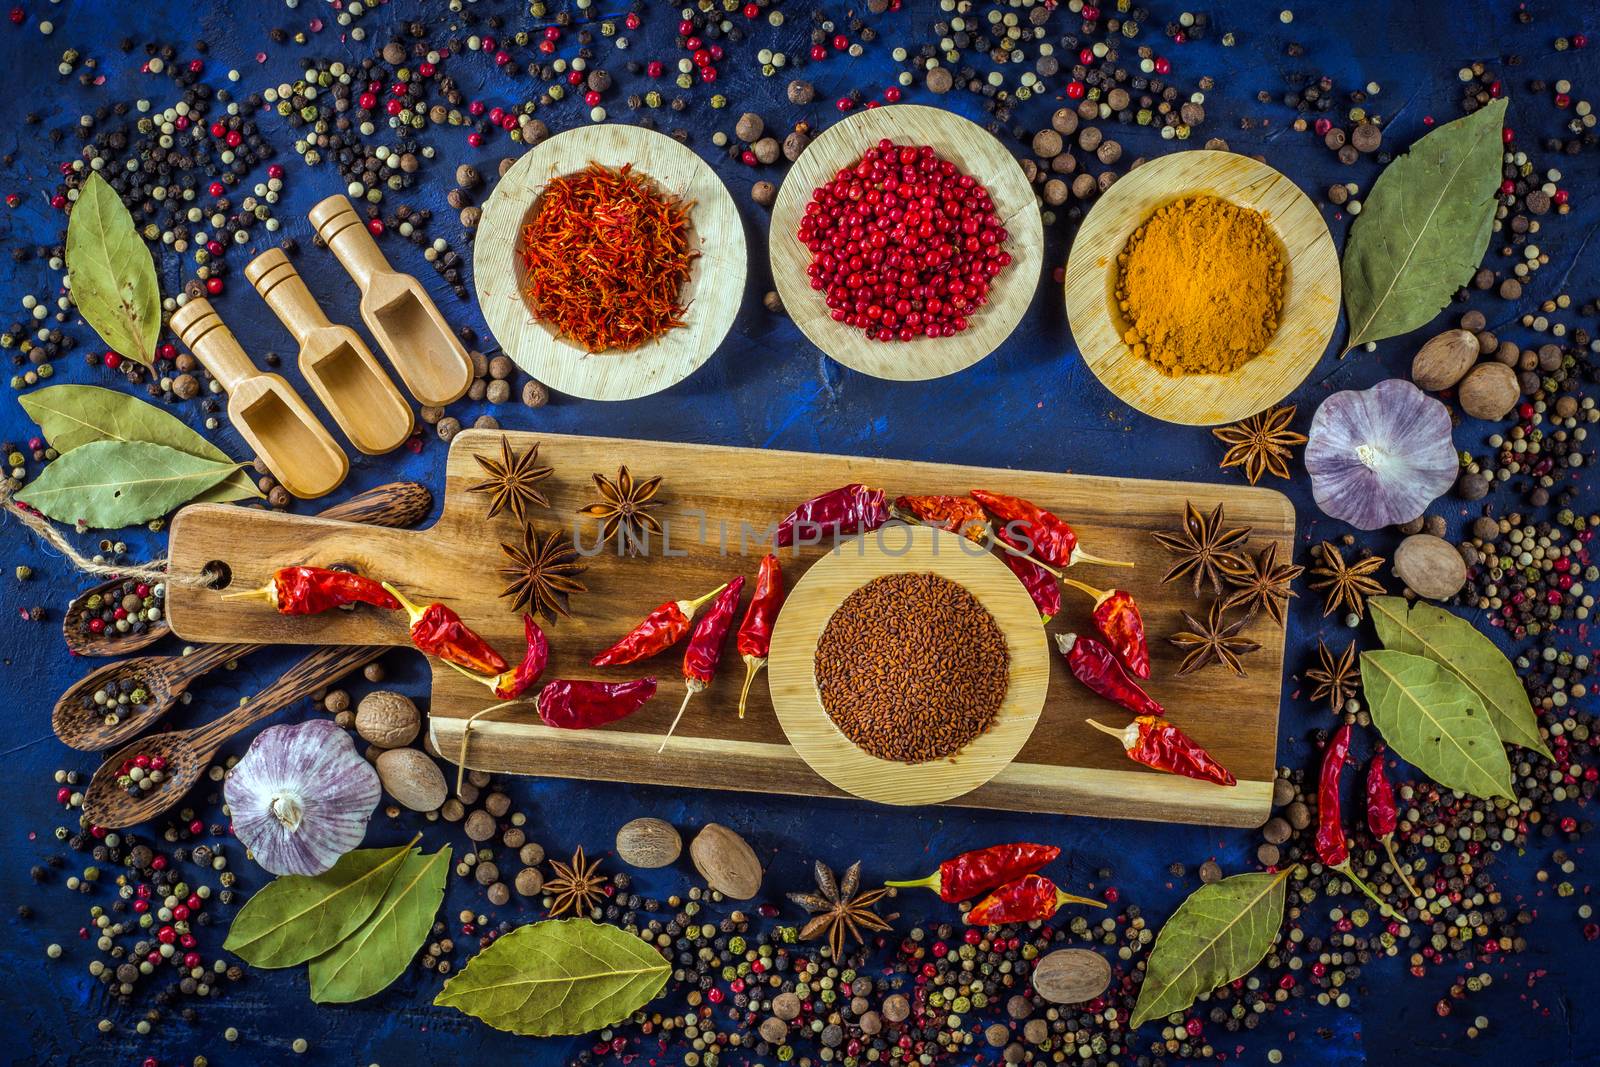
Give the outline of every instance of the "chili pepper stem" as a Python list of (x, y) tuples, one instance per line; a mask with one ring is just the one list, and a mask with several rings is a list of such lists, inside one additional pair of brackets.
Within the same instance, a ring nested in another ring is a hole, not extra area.
[(1106, 598), (1110, 595), (1110, 591), (1098, 589), (1086, 583), (1064, 576), (1059, 576), (1061, 581), (1066, 585), (1088, 595), (1094, 599), (1097, 607)]
[(742, 720), (745, 716), (746, 706), (748, 695), (757, 676), (767, 662), (766, 657), (759, 657), (748, 654), (742, 657), (747, 666), (747, 674), (740, 695), (738, 709), (738, 717)]
[(399, 601), (402, 607), (408, 614), (410, 623), (414, 624), (424, 615), (424, 609), (419, 608), (416, 604), (403, 595), (400, 591), (387, 581), (383, 581), (381, 586)]
[(942, 890), (941, 871), (937, 871), (924, 878), (916, 880), (894, 881), (885, 881), (884, 886), (899, 888), (926, 888), (938, 893)]
[(1094, 555), (1083, 551), (1079, 548), (1075, 548), (1072, 554), (1071, 561), (1073, 565), (1081, 562), (1105, 566), (1131, 568), (1135, 566), (1134, 562), (1112, 560)]
[(726, 582), (710, 592), (699, 598), (692, 600), (680, 600), (675, 602), (686, 618), (693, 618), (698, 611), (700, 607), (721, 593), (727, 586)]
[(1398, 921), (1403, 921), (1403, 917), (1396, 912), (1356, 875), (1347, 858), (1332, 868), (1339, 871), (1351, 881), (1361, 892), (1378, 905), (1383, 916)]
[(459, 673), (468, 678), (486, 685), (493, 691), (495, 684), (495, 680), (478, 674), (467, 669), (449, 660), (444, 661)]
[(1385, 834), (1380, 839), (1385, 849), (1396, 875), (1402, 882), (1410, 899), (1415, 900), (1419, 894), (1417, 889), (1409, 874), (1404, 868), (1398, 858), (1393, 845), (1393, 834)]
[(658, 754), (662, 753), (671, 739), (685, 712), (693, 696), (704, 688), (691, 681), (687, 683), (685, 696), (661, 744), (658, 748)]
[(1092, 719), (1086, 719), (1085, 722), (1101, 732), (1116, 738), (1121, 742), (1124, 740), (1124, 731), (1111, 728), (1104, 725)]
[(1103, 910), (1108, 906), (1101, 901), (1068, 893), (1057, 888), (1057, 906), (1068, 903), (1075, 903), (1094, 907)]
[(995, 536), (992, 542), (1008, 554), (1027, 560), (1057, 579), (1064, 579), (1064, 575), (1061, 570), (1040, 560), (1024, 551), (1013, 546)]

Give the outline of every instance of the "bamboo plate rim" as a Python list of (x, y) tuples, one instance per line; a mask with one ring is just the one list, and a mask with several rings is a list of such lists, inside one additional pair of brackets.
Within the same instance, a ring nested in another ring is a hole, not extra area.
[[(525, 371), (555, 391), (593, 400), (628, 400), (662, 391), (689, 376), (714, 353), (732, 325), (744, 293), (748, 254), (743, 227), (730, 192), (710, 167), (696, 153), (663, 134), (624, 124), (595, 124), (576, 128), (548, 138), (524, 154), (499, 180), (484, 207), (475, 241), (473, 272), (480, 310), (504, 352)], [(680, 294), (686, 308), (683, 323), (637, 349), (593, 355), (535, 320), (520, 289), (524, 270), (517, 248), (525, 216), (552, 179), (581, 171), (592, 161), (616, 168), (629, 163), (662, 190), (695, 202), (690, 211), (690, 234), (700, 253)]]
[[(1043, 263), (1043, 226), (1034, 192), (1016, 159), (989, 133), (961, 115), (924, 105), (898, 104), (860, 111), (824, 131), (805, 149), (784, 179), (773, 208), (769, 242), (770, 269), (785, 310), (809, 340), (836, 361), (853, 370), (884, 380), (918, 381), (951, 375), (980, 361), (1010, 337), (1034, 297)], [(986, 186), (1009, 235), (1004, 246), (1014, 258), (996, 277), (989, 303), (970, 316), (967, 330), (948, 338), (918, 337), (909, 342), (881, 342), (868, 339), (860, 329), (833, 321), (821, 294), (811, 288), (806, 270), (811, 254), (797, 236), (798, 225), (815, 190), (838, 171), (859, 161), (864, 151), (886, 137), (896, 141), (931, 144), (940, 155)]]
[[(1050, 663), (1045, 632), (1031, 598), (1001, 561), (963, 537), (930, 528), (895, 525), (847, 541), (812, 565), (788, 595), (776, 621), (769, 651), (768, 686), (776, 716), (791, 746), (812, 769), (835, 786), (862, 799), (897, 805), (934, 804), (952, 800), (985, 784), (1014, 760), (1032, 733), (1042, 713), (1049, 681)], [(822, 706), (814, 672), (814, 653), (823, 630), (845, 596), (872, 579), (889, 573), (935, 573), (963, 586), (990, 612), (1006, 637), (1010, 659), (1008, 690), (994, 725), (952, 757), (915, 764), (883, 760), (861, 750), (840, 731)]]
[[(1065, 272), (1064, 297), (1072, 337), (1090, 370), (1113, 394), (1141, 412), (1164, 421), (1190, 425), (1215, 425), (1238, 421), (1281, 401), (1303, 382), (1325, 353), (1336, 325), (1340, 307), (1341, 281), (1337, 251), (1325, 220), (1307, 195), (1285, 175), (1264, 163), (1238, 153), (1199, 149), (1171, 153), (1141, 164), (1107, 190), (1090, 211), (1073, 242)], [(1208, 193), (1263, 213), (1288, 258), (1285, 301), (1278, 328), (1263, 352), (1231, 374), (1169, 377), (1132, 352), (1123, 339), (1122, 320), (1115, 301), (1116, 261), (1132, 232), (1159, 207), (1183, 197)]]

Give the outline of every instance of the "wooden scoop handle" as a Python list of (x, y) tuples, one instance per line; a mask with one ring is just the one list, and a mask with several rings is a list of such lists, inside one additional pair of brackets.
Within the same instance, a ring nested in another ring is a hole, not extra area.
[(239, 384), (258, 373), (253, 363), (230, 330), (206, 299), (195, 296), (171, 315), (169, 325), (179, 339), (216, 378), (226, 392), (233, 392)]
[(347, 646), (328, 646), (317, 650), (290, 668), (278, 679), (234, 709), (209, 723), (190, 731), (187, 739), (194, 757), (201, 761), (209, 761), (224, 741), (297, 700), (333, 683), (353, 671), (360, 669), (380, 656), (386, 649), (379, 647)]
[(362, 291), (367, 292), (375, 275), (391, 272), (391, 267), (357, 211), (345, 196), (337, 194), (317, 203), (308, 214), (309, 221)]
[(281, 249), (270, 248), (245, 266), (245, 276), (283, 324), (302, 345), (315, 330), (332, 325), (292, 263)]

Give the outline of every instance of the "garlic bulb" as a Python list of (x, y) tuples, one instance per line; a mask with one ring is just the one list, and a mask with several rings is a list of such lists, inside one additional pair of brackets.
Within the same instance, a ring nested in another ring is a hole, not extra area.
[(317, 875), (331, 868), (339, 858), (359, 845), (381, 794), (378, 772), (357, 752), (349, 734), (329, 720), (319, 719), (298, 724), (273, 726), (260, 734), (223, 783), (235, 836), (248, 847), (257, 863), (272, 874)]
[(1365, 531), (1407, 522), (1421, 516), (1431, 502), (1449, 490), (1459, 474), (1460, 462), (1452, 443), (1450, 415), (1444, 405), (1404, 379), (1388, 379), (1365, 391), (1342, 391), (1329, 396), (1317, 409), (1309, 431), (1305, 459), (1317, 505), (1328, 515)]

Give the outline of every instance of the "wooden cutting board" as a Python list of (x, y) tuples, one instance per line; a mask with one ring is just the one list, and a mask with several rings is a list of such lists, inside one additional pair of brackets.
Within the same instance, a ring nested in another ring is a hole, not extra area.
[[(1128, 714), (1083, 689), (1054, 655), (1044, 713), (1016, 761), (983, 786), (951, 803), (964, 806), (1241, 826), (1258, 826), (1269, 815), (1285, 635), (1270, 619), (1258, 616), (1245, 631), (1264, 646), (1246, 659), (1250, 674), (1240, 679), (1215, 666), (1177, 679), (1179, 656), (1164, 638), (1181, 627), (1180, 609), (1201, 612), (1186, 583), (1161, 584), (1169, 557), (1149, 533), (1178, 526), (1186, 499), (1206, 509), (1224, 502), (1229, 523), (1253, 527), (1252, 548), (1276, 541), (1281, 560), (1293, 551), (1294, 514), (1287, 497), (1268, 489), (1097, 477), (596, 437), (511, 433), (515, 449), (541, 442), (540, 460), (556, 470), (543, 484), (552, 506), (533, 515), (541, 531), (576, 530), (581, 548), (593, 549), (596, 525), (574, 513), (595, 495), (590, 475), (626, 464), (636, 476), (664, 475), (659, 514), (670, 536), (647, 557), (622, 558), (609, 551), (591, 558), (570, 618), (548, 627), (553, 655), (546, 677), (634, 677), (627, 667), (611, 675), (588, 667), (587, 660), (664, 600), (695, 597), (737, 573), (753, 576), (769, 527), (805, 498), (853, 481), (883, 487), (892, 495), (964, 492), (976, 486), (1028, 497), (1070, 519), (1089, 552), (1137, 562), (1136, 570), (1076, 566), (1074, 576), (1094, 584), (1128, 587), (1141, 602), (1154, 653), (1151, 693), (1240, 780), (1232, 790), (1146, 770), (1128, 761), (1114, 741), (1083, 724), (1088, 715), (1115, 727), (1127, 724)], [(442, 600), (514, 660), (520, 655), (521, 623), (501, 598), (501, 543), (519, 535), (507, 513), (487, 521), (485, 497), (464, 492), (482, 476), (473, 455), (498, 456), (501, 434), (471, 430), (458, 435), (449, 451), (442, 518), (426, 531), (391, 530), (227, 505), (195, 505), (182, 510), (171, 525), (172, 572), (192, 576), (217, 560), (229, 567), (232, 588), (256, 588), (282, 565), (350, 563), (366, 574), (391, 577), (416, 601)], [(636, 667), (662, 681), (658, 697), (630, 719), (591, 731), (544, 728), (530, 708), (509, 708), (478, 721), (471, 735), (467, 766), (496, 772), (820, 796), (842, 795), (808, 767), (788, 744), (759, 682), (744, 721), (735, 715), (743, 668), (730, 644), (718, 682), (696, 699), (665, 754), (655, 751), (682, 695), (681, 648)], [(403, 613), (335, 612), (310, 618), (281, 616), (260, 602), (223, 600), (217, 591), (171, 583), (167, 601), (172, 627), (185, 641), (407, 645)], [(487, 690), (435, 662), (430, 722), (433, 745), (449, 759), (458, 754), (465, 718), (491, 703)], [(1092, 631), (1089, 598), (1067, 589), (1064, 610), (1048, 629)], [(791, 587), (825, 548), (817, 545), (783, 557)]]

